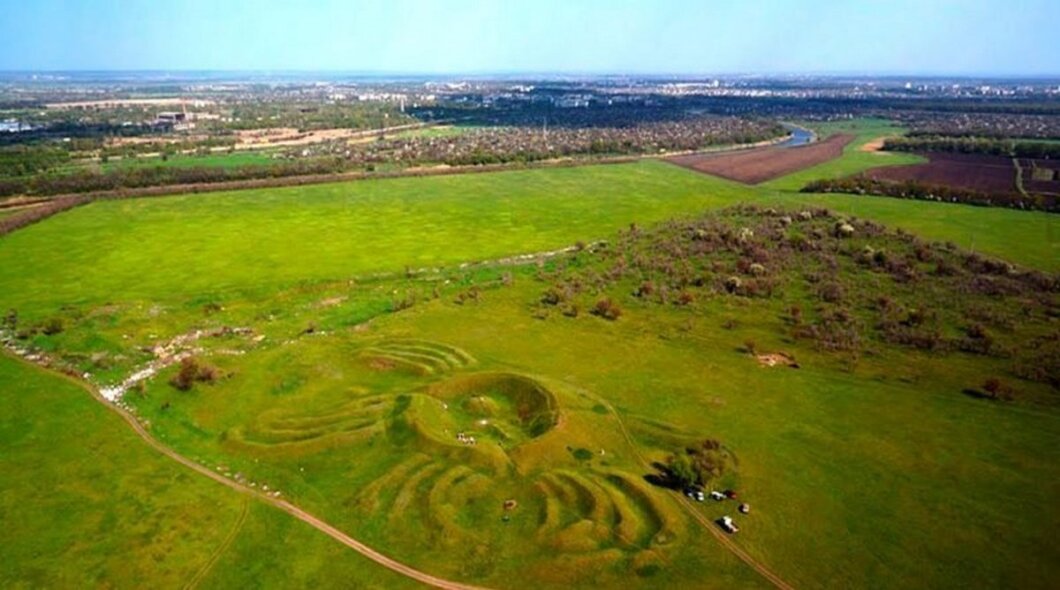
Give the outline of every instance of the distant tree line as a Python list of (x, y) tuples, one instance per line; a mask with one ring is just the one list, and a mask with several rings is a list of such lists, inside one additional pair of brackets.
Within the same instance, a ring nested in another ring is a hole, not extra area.
[(879, 180), (861, 176), (854, 176), (845, 178), (816, 180), (806, 185), (800, 192), (815, 193), (837, 193), (884, 196), (899, 198), (968, 204), (970, 205), (1004, 207), (1060, 213), (1060, 205), (1057, 198), (1047, 195), (1030, 195), (1024, 196), (1017, 193), (988, 193), (957, 187), (928, 184), (915, 181), (904, 181), (900, 182)]
[(1039, 111), (997, 112), (984, 112), (955, 110), (948, 112), (932, 112), (917, 110), (896, 112), (888, 114), (880, 113), (885, 117), (895, 120), (910, 128), (910, 136), (989, 137), (1002, 139), (1017, 138), (1044, 139), (1060, 139), (1060, 113)]
[(1022, 158), (1043, 159), (1060, 159), (1060, 143), (1034, 142), (1020, 142), (1003, 139), (980, 137), (948, 137), (933, 135), (890, 138), (884, 142), (883, 149), (889, 151), (912, 152), (938, 152), (993, 155)]
[(119, 168), (103, 172), (84, 170), (69, 174), (0, 179), (0, 197), (18, 195), (32, 195), (41, 196), (114, 190), (155, 186), (198, 184), (336, 173), (344, 170), (347, 166), (343, 161), (331, 158), (298, 160), (266, 165), (251, 165), (231, 168), (217, 167), (142, 167)]

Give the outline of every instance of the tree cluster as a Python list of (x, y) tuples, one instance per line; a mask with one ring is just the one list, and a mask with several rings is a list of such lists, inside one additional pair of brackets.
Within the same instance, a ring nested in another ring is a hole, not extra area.
[(957, 137), (926, 135), (911, 136), (887, 139), (882, 149), (889, 151), (916, 152), (938, 152), (993, 155), (1022, 158), (1045, 159), (1060, 159), (1060, 144), (1054, 143), (1027, 141), (1023, 142), (987, 137)]
[(822, 179), (808, 183), (801, 191), (808, 193), (838, 193), (883, 196), (899, 198), (965, 204), (980, 206), (1005, 207), (1011, 208), (1052, 212), (1060, 212), (1060, 202), (1055, 195), (1041, 194), (1022, 195), (1018, 193), (987, 193), (959, 187), (929, 184), (911, 180), (898, 182), (870, 178), (863, 176), (853, 176), (837, 179)]

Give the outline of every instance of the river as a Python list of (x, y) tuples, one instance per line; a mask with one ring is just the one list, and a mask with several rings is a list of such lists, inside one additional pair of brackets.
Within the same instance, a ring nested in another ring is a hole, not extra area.
[(783, 142), (776, 144), (780, 147), (796, 147), (809, 144), (816, 141), (816, 134), (811, 130), (798, 126), (790, 124), (783, 124), (791, 133), (791, 137)]

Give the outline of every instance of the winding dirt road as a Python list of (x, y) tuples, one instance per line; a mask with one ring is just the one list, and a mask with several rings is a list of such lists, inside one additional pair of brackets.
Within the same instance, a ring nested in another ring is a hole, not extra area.
[[(213, 480), (234, 490), (279, 509), (320, 531), (367, 558), (392, 571), (427, 585), (446, 590), (489, 590), (484, 587), (466, 584), (445, 579), (423, 572), (389, 557), (352, 537), (326, 522), (285, 500), (276, 498), (227, 478), (194, 461), (179, 454), (152, 437), (135, 416), (118, 406), (109, 402), (90, 386), (81, 380), (31, 362), (38, 369), (46, 370), (76, 384), (91, 394), (93, 398), (118, 415), (130, 426), (134, 433), (154, 450), (203, 476)], [(15, 356), (24, 362), (30, 361)]]

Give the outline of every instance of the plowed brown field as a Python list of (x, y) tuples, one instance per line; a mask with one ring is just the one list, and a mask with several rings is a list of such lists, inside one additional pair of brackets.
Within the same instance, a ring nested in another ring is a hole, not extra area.
[(855, 135), (839, 134), (809, 145), (788, 148), (775, 146), (727, 154), (694, 154), (678, 156), (668, 159), (672, 163), (701, 172), (748, 184), (756, 184), (768, 181), (839, 157), (843, 152), (844, 147), (854, 139)]
[(1015, 168), (1011, 159), (1003, 156), (939, 153), (924, 153), (930, 162), (923, 164), (878, 168), (867, 171), (864, 175), (878, 180), (897, 181), (914, 181), (931, 185), (958, 187), (986, 193), (1016, 193), (1015, 177)]

